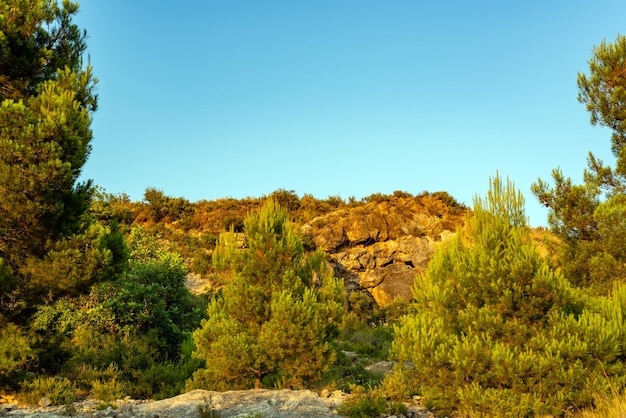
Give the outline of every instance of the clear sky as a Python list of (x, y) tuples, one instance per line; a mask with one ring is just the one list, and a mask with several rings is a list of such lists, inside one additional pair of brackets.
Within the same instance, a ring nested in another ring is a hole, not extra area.
[(88, 51), (98, 82), (99, 108), (93, 118), (94, 148), (82, 174), (111, 193), (126, 193), (134, 200), (142, 200), (146, 187), (155, 187), (170, 196), (196, 200), (266, 195), (280, 188), (324, 198), (334, 196), (362, 198), (373, 193), (445, 191), (470, 206), (475, 194), (485, 195), (491, 175), (509, 176), (524, 194), (531, 225), (545, 225), (547, 214), (529, 190), (536, 178), (550, 179), (551, 170), (560, 166), (565, 174), (580, 182), (589, 150), (611, 163), (609, 130), (591, 126), (584, 105), (577, 103), (577, 72), (586, 72), (593, 46), (626, 32), (626, 2), (622, 0), (431, 1), (379, 0), (239, 1), (83, 0), (76, 22), (88, 31)]

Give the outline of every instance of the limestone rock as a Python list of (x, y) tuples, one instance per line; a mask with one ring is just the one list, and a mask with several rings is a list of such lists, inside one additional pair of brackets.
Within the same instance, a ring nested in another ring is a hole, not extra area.
[(343, 278), (349, 291), (365, 288), (370, 292), (379, 305), (385, 305), (397, 298), (411, 299), (411, 289), (416, 275), (423, 272), (436, 247), (447, 240), (463, 222), (465, 209), (458, 206), (448, 206), (444, 201), (429, 195), (413, 197), (390, 197), (386, 200), (369, 203), (363, 206), (339, 210), (314, 219), (302, 227), (301, 231), (310, 237), (317, 246), (330, 254), (336, 275)]
[(365, 274), (360, 283), (362, 287), (368, 289), (378, 304), (382, 306), (390, 303), (397, 298), (410, 299), (412, 293), (411, 289), (413, 285), (417, 273), (415, 268), (405, 264), (393, 264), (373, 270), (370, 274)]
[[(157, 401), (141, 401), (125, 400), (116, 402), (117, 409), (94, 410), (91, 401), (73, 403), (71, 415), (78, 417), (156, 418), (198, 418), (200, 407), (216, 412), (223, 418), (261, 415), (265, 418), (280, 418), (295, 417), (306, 418), (339, 416), (336, 412), (343, 400), (344, 395), (341, 391), (325, 392), (323, 397), (309, 390), (279, 390), (260, 389), (239, 391), (217, 392), (196, 390), (168, 399)], [(67, 407), (27, 408), (26, 409), (6, 410), (2, 412), (9, 417), (61, 418), (68, 415)], [(416, 405), (410, 405), (410, 416), (421, 417), (430, 416), (423, 408)]]
[(396, 363), (395, 362), (385, 361), (380, 361), (365, 367), (366, 370), (383, 374), (386, 374), (392, 371), (393, 368)]

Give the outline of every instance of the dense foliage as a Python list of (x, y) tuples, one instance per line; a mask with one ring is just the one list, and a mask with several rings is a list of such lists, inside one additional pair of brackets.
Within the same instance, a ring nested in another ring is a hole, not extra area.
[(3, 0), (0, 4), (0, 359), (0, 390), (22, 390), (24, 402), (38, 402), (41, 396), (47, 396), (55, 403), (65, 403), (81, 392), (128, 394), (143, 397), (175, 395), (200, 362), (189, 357), (193, 348), (188, 335), (199, 323), (202, 311), (183, 284), (187, 271), (182, 259), (152, 235), (135, 228), (129, 233), (127, 201), (111, 208), (99, 203), (107, 198), (99, 190), (92, 205), (94, 189), (89, 181), (82, 183), (77, 181), (90, 152), (92, 114), (96, 109), (95, 81), (91, 68), (83, 63), (86, 33), (71, 22), (79, 4), (67, 0), (60, 2), (44, 0), (23, 1)]
[[(51, 291), (54, 295), (74, 293), (101, 279), (114, 257), (99, 238), (107, 234), (105, 230), (95, 231), (83, 216), (89, 204), (92, 184), (76, 182), (91, 149), (91, 117), (97, 102), (94, 92), (95, 81), (90, 67), (83, 67), (82, 54), (85, 49), (84, 34), (70, 20), (78, 5), (67, 0), (62, 3), (41, 0), (29, 2), (6, 0), (0, 3), (0, 185), (0, 312), (11, 317), (39, 302), (40, 298)], [(66, 262), (68, 257), (77, 265), (89, 265), (85, 271), (77, 275)], [(68, 279), (60, 282), (46, 273), (60, 270)], [(90, 249), (86, 254), (77, 250), (84, 246)]]
[[(130, 257), (128, 272), (115, 281), (95, 285), (88, 294), (78, 298), (63, 298), (50, 305), (40, 308), (34, 318), (32, 328), (43, 338), (46, 355), (40, 357), (41, 367), (55, 373), (62, 372), (89, 392), (97, 381), (124, 382), (124, 392), (137, 397), (158, 397), (177, 394), (184, 382), (200, 363), (187, 358), (191, 350), (184, 354), (183, 349), (189, 334), (200, 322), (200, 313), (183, 282), (186, 275), (186, 270), (179, 256), (167, 250), (152, 236), (148, 235), (141, 229), (134, 229), (129, 236)], [(178, 382), (163, 381), (161, 373), (177, 376)]]

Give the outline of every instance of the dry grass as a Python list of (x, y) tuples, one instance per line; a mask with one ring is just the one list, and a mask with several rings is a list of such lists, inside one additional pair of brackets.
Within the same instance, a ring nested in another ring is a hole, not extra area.
[(598, 406), (593, 410), (586, 410), (579, 414), (580, 418), (626, 418), (626, 393), (619, 394), (615, 393), (611, 395), (604, 395), (598, 396), (596, 402)]

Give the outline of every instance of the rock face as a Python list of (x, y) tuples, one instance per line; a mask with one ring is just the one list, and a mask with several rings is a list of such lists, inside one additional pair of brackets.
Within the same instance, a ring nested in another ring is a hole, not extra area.
[(410, 299), (412, 287), (416, 274), (423, 272), (436, 247), (446, 240), (464, 220), (465, 209), (457, 205), (449, 205), (442, 199), (434, 196), (426, 195), (414, 197), (393, 197), (354, 208), (342, 209), (314, 219), (302, 227), (302, 232), (310, 238), (317, 246), (331, 255), (336, 275), (345, 279), (348, 290), (367, 289), (379, 305), (385, 305), (397, 298)]

